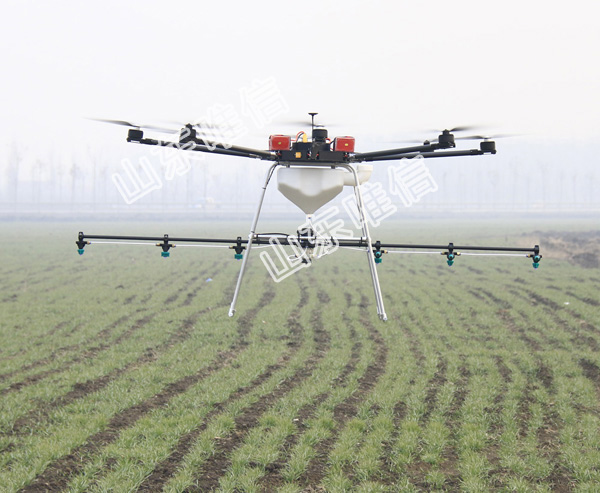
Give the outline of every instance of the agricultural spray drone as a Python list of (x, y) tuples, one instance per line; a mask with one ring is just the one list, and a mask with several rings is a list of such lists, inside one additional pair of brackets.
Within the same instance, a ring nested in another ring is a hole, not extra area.
[[(85, 246), (92, 243), (110, 243), (133, 244), (155, 242), (163, 257), (168, 257), (176, 243), (201, 245), (218, 244), (234, 250), (234, 256), (242, 262), (228, 316), (233, 316), (252, 246), (275, 244), (291, 246), (295, 253), (293, 261), (308, 263), (314, 258), (313, 251), (318, 248), (347, 247), (364, 250), (369, 266), (379, 319), (387, 320), (376, 267), (382, 260), (383, 254), (394, 251), (437, 252), (445, 257), (450, 267), (459, 255), (514, 255), (529, 257), (536, 269), (542, 257), (538, 244), (531, 248), (454, 245), (450, 243), (442, 245), (405, 244), (373, 242), (369, 232), (361, 187), (371, 177), (372, 165), (365, 163), (413, 158), (433, 158), (459, 156), (473, 156), (496, 153), (495, 142), (484, 136), (455, 137), (453, 132), (466, 131), (469, 127), (459, 127), (442, 131), (436, 140), (426, 140), (419, 145), (362, 153), (355, 152), (355, 138), (346, 136), (329, 139), (327, 129), (314, 123), (315, 113), (308, 113), (311, 117), (311, 137), (301, 130), (294, 138), (287, 135), (270, 135), (268, 151), (226, 144), (212, 140), (205, 135), (202, 126), (187, 124), (180, 130), (178, 142), (165, 141), (145, 138), (142, 128), (161, 131), (170, 129), (135, 125), (121, 120), (100, 120), (129, 127), (127, 141), (144, 145), (169, 147), (184, 150), (266, 160), (272, 163), (267, 172), (249, 234), (247, 239), (192, 238), (129, 236), (79, 234), (76, 242), (79, 254), (83, 254)], [(308, 227), (299, 229), (294, 235), (256, 233), (257, 226), (266, 190), (276, 168), (279, 191), (306, 214)], [(353, 188), (362, 237), (356, 238), (325, 236), (312, 227), (311, 218), (315, 212), (342, 192), (345, 185)], [(455, 139), (481, 139), (479, 149), (455, 150)]]

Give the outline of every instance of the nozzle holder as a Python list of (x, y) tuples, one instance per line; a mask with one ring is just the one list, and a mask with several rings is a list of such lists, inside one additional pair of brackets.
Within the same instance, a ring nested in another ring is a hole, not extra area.
[(84, 240), (84, 236), (83, 232), (79, 232), (78, 235), (78, 240), (75, 242), (78, 248), (78, 251), (77, 249), (79, 255), (83, 255), (85, 245), (87, 245), (91, 243), (89, 242)]
[(236, 244), (228, 248), (233, 249), (235, 250), (234, 258), (237, 260), (243, 259), (243, 252), (245, 248), (242, 244), (242, 239), (239, 235), (236, 240)]
[(528, 253), (526, 258), (530, 258), (533, 262), (532, 263), (534, 269), (537, 269), (540, 265), (540, 260), (542, 260), (542, 256), (540, 253), (540, 246), (536, 244), (533, 248), (533, 253)]
[(532, 259), (532, 265), (534, 269), (538, 269), (542, 256), (539, 252), (539, 245), (535, 245), (533, 253), (527, 255), (527, 257)]
[(448, 246), (448, 250), (440, 253), (442, 254), (440, 255), (445, 255), (447, 258), (447, 262), (448, 266), (452, 266), (456, 257), (460, 256), (460, 252), (454, 250), (454, 246), (453, 243), (449, 243)]
[(169, 243), (167, 233), (166, 235), (165, 233), (163, 242), (157, 243), (155, 245), (162, 248), (161, 256), (164, 258), (169, 258), (170, 254), (169, 250), (176, 247), (176, 245)]
[(379, 240), (373, 244), (373, 252), (375, 259), (375, 263), (378, 264), (382, 263), (382, 257), (384, 253), (387, 253), (387, 251), (381, 249), (381, 244)]

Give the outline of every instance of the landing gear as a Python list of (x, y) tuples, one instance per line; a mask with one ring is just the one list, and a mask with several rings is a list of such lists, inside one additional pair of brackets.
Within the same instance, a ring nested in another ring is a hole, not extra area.
[[(344, 163), (336, 163), (332, 166), (344, 168), (350, 172), (354, 178), (354, 189), (363, 237), (366, 243), (366, 252), (374, 291), (376, 300), (378, 316), (381, 320), (386, 321), (387, 317), (384, 306), (376, 266), (377, 263), (381, 263), (381, 254), (384, 252), (378, 248), (374, 249), (372, 243), (367, 223), (364, 212), (364, 204), (357, 172), (351, 165)], [(246, 250), (246, 254), (243, 258), (237, 282), (229, 312), (230, 317), (235, 314), (235, 309), (243, 277), (245, 273), (253, 241), (257, 239), (256, 229), (267, 187), (276, 167), (282, 164), (276, 163), (271, 166), (267, 172), (264, 184), (248, 237)], [(236, 259), (242, 253), (236, 251)], [(293, 166), (292, 162), (289, 166)], [(327, 166), (331, 166), (330, 162)]]

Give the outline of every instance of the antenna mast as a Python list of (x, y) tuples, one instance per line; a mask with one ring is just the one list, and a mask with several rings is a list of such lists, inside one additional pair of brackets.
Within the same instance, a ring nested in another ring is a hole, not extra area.
[(311, 136), (314, 129), (314, 120), (315, 116), (319, 113), (313, 112), (309, 112), (308, 114), (310, 115), (312, 120), (311, 125)]

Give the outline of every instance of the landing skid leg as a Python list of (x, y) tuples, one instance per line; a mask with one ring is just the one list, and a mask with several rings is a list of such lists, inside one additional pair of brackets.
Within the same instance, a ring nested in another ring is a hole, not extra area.
[(246, 268), (252, 245), (256, 232), (257, 225), (264, 198), (268, 184), (272, 176), (274, 169), (280, 164), (276, 163), (271, 166), (268, 171), (259, 201), (248, 238), (248, 242), (245, 253), (243, 257), (242, 262), (237, 282), (229, 312), (229, 317), (232, 317), (235, 313), (235, 308), (242, 281)]
[(361, 223), (363, 234), (367, 241), (367, 254), (377, 308), (378, 317), (383, 321), (387, 321), (387, 317), (385, 310), (375, 262), (372, 246), (372, 243), (366, 219), (364, 213), (364, 205), (358, 177), (356, 170), (352, 166), (346, 165), (341, 165), (353, 173), (355, 181), (354, 189), (357, 203), (357, 207)]

